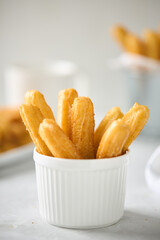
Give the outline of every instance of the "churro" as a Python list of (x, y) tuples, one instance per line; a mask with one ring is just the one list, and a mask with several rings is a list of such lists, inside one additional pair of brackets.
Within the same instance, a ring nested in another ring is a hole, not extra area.
[(0, 152), (4, 152), (10, 150), (10, 149), (18, 147), (28, 143), (31, 142), (31, 139), (28, 132), (27, 132), (25, 127), (23, 123), (19, 112), (18, 107), (4, 107), (0, 108)]
[(135, 35), (131, 33), (127, 33), (129, 34), (126, 34), (125, 39), (125, 50), (131, 53), (136, 54), (144, 55), (146, 54), (146, 50), (144, 42), (138, 37)]
[(126, 30), (126, 28), (120, 25), (116, 25), (112, 27), (112, 31), (111, 33), (113, 37), (123, 48), (123, 50), (132, 54), (136, 54), (140, 55), (157, 60), (160, 60), (160, 32), (158, 31), (153, 31), (152, 29), (148, 29), (144, 31), (143, 32), (143, 37), (140, 37), (128, 30)]
[(54, 114), (53, 113), (50, 107), (46, 102), (44, 96), (39, 91), (35, 90), (31, 90), (27, 92), (25, 96), (25, 103), (34, 105), (35, 106), (39, 108), (41, 112), (45, 119), (46, 118), (50, 118), (55, 120)]
[[(42, 94), (35, 90), (28, 91), (25, 97), (25, 101), (31, 104), (22, 104), (19, 109), (21, 117), (36, 147), (38, 152), (42, 154), (59, 158), (78, 159), (112, 158), (125, 154), (131, 144), (139, 134), (145, 125), (149, 117), (149, 110), (146, 106), (136, 103), (124, 116), (119, 107), (114, 107), (110, 109), (102, 120), (94, 133), (94, 110), (92, 101), (87, 97), (78, 97), (78, 93), (73, 89), (66, 89), (61, 91), (60, 90), (58, 104), (58, 124), (55, 120), (51, 109), (46, 103)], [(0, 145), (3, 141), (3, 126), (0, 120)], [(13, 128), (13, 134), (19, 134), (19, 128)], [(14, 143), (12, 140), (10, 147), (13, 147)], [(0, 147), (0, 153), (2, 150)]]
[(57, 121), (62, 130), (64, 131), (67, 136), (71, 139), (71, 110), (73, 102), (76, 97), (78, 97), (78, 94), (76, 90), (72, 88), (68, 88), (68, 89), (61, 90), (59, 93), (58, 100), (58, 116)]
[(128, 32), (127, 29), (126, 30), (123, 26), (119, 25), (115, 25), (117, 26), (112, 27), (111, 32), (112, 35), (117, 42), (124, 48), (125, 48), (125, 37)]
[(61, 158), (80, 159), (81, 159), (81, 157), (76, 148), (72, 142), (68, 137), (58, 125), (54, 120), (50, 119), (44, 119), (39, 128), (39, 133), (41, 137), (44, 141), (50, 150), (52, 154), (56, 157)]
[(130, 130), (129, 136), (128, 137), (123, 148), (123, 153), (126, 152), (126, 151), (130, 145), (136, 138), (144, 127), (148, 120), (149, 116), (149, 111), (148, 107), (143, 105), (139, 105), (138, 103), (135, 103), (133, 107), (126, 113), (122, 119), (122, 120), (125, 124), (129, 126)]
[(103, 135), (98, 148), (97, 154), (97, 158), (109, 158), (119, 156), (122, 154), (122, 150), (125, 143), (129, 135), (130, 130), (128, 126), (120, 119), (116, 120), (108, 127), (108, 128)]
[(30, 104), (22, 104), (19, 108), (22, 119), (26, 127), (29, 132), (32, 139), (37, 149), (37, 151), (41, 153), (42, 154), (50, 156), (52, 155), (48, 148), (44, 142), (41, 138), (39, 134), (39, 126), (42, 121), (43, 121), (44, 117), (38, 107), (35, 106)]
[(101, 139), (104, 133), (109, 126), (113, 121), (123, 117), (123, 113), (121, 111), (119, 107), (114, 107), (110, 109), (105, 116), (98, 126), (96, 130), (95, 129), (94, 137), (95, 151), (97, 152), (98, 147)]
[(71, 113), (72, 133), (72, 140), (81, 155), (84, 159), (91, 159), (95, 158), (94, 141), (94, 115), (93, 104), (91, 100), (87, 97), (79, 97), (74, 100), (72, 107)]
[(151, 30), (146, 30), (144, 33), (144, 38), (146, 45), (147, 56), (149, 57), (157, 60), (160, 59), (160, 42), (159, 37), (157, 33)]

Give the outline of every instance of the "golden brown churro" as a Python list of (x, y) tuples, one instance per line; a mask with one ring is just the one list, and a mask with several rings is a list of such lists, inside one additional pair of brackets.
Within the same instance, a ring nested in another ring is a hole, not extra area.
[(34, 105), (35, 106), (39, 108), (45, 119), (46, 118), (50, 118), (55, 120), (53, 113), (50, 107), (46, 102), (44, 96), (39, 91), (35, 90), (31, 90), (27, 92), (25, 96), (25, 103)]
[(112, 27), (112, 35), (117, 42), (120, 43), (124, 50), (128, 52), (133, 54), (137, 54), (151, 58), (156, 60), (160, 60), (160, 31), (153, 31), (152, 29), (148, 29), (143, 32), (143, 38), (137, 36), (131, 32), (127, 30), (122, 26), (118, 25), (116, 25)]
[[(66, 89), (59, 92), (58, 112), (59, 126), (55, 120), (52, 111), (46, 103), (42, 94), (35, 90), (27, 92), (25, 100), (32, 104), (22, 104), (19, 109), (20, 111), (21, 117), (32, 139), (35, 144), (38, 151), (42, 154), (59, 158), (76, 159), (110, 158), (122, 155), (127, 151), (129, 146), (139, 134), (145, 125), (149, 117), (149, 110), (146, 106), (136, 103), (124, 116), (119, 107), (114, 107), (109, 110), (97, 128), (94, 134), (94, 110), (92, 101), (87, 97), (78, 97), (78, 93), (73, 89)], [(3, 125), (0, 120), (0, 143), (2, 143), (4, 136), (2, 132), (3, 130)], [(19, 128), (14, 128), (13, 134), (19, 134)], [(13, 147), (13, 142), (9, 148)]]
[(103, 135), (98, 148), (97, 154), (97, 158), (109, 158), (119, 156), (122, 154), (122, 150), (125, 143), (129, 135), (130, 130), (128, 126), (120, 119), (116, 120), (108, 127), (108, 128)]
[(42, 122), (44, 118), (38, 107), (34, 106), (30, 104), (22, 104), (19, 108), (22, 119), (26, 127), (29, 132), (32, 139), (39, 153), (50, 156), (52, 155), (48, 148), (44, 142), (41, 138), (39, 134), (39, 126), (41, 122)]
[(55, 157), (64, 158), (77, 159), (81, 159), (81, 157), (76, 148), (72, 142), (66, 135), (63, 131), (54, 120), (50, 119), (44, 119), (44, 121), (40, 124), (39, 133), (41, 137), (44, 141), (52, 153)]
[(127, 33), (129, 34), (126, 34), (125, 39), (125, 47), (126, 51), (131, 52), (129, 53), (144, 55), (146, 54), (146, 50), (144, 42), (138, 37), (131, 33)]
[(79, 97), (74, 100), (74, 101), (71, 112), (72, 133), (72, 140), (81, 155), (84, 159), (91, 159), (95, 158), (94, 141), (94, 115), (93, 104), (91, 100), (87, 97)]
[(117, 42), (124, 48), (125, 48), (125, 37), (128, 32), (128, 30), (124, 28), (124, 27), (120, 25), (115, 25), (117, 26), (112, 27), (111, 32), (112, 35)]
[(76, 90), (71, 88), (66, 89), (62, 90), (59, 92), (58, 101), (58, 116), (57, 121), (59, 125), (68, 137), (71, 139), (71, 110), (73, 102), (76, 97), (78, 97), (78, 94)]
[(123, 153), (126, 152), (126, 151), (130, 145), (136, 138), (144, 127), (148, 120), (149, 116), (149, 111), (148, 107), (143, 105), (139, 105), (138, 103), (135, 103), (133, 107), (126, 113), (122, 119), (122, 120), (125, 124), (129, 126), (130, 130), (130, 132), (126, 142), (123, 148)]
[(144, 39), (146, 44), (146, 48), (147, 56), (149, 57), (157, 60), (160, 59), (160, 42), (159, 37), (157, 33), (151, 30), (146, 30), (144, 33)]
[(113, 121), (123, 117), (123, 113), (121, 111), (119, 107), (114, 107), (110, 109), (105, 116), (102, 121), (101, 121), (94, 134), (94, 138), (95, 150), (97, 151), (100, 141), (104, 133), (109, 126)]

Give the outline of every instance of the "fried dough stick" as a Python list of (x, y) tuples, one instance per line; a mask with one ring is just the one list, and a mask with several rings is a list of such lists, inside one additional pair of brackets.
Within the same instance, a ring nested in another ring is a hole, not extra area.
[(121, 111), (119, 107), (114, 107), (110, 109), (100, 123), (96, 130), (95, 129), (94, 137), (95, 151), (97, 152), (98, 147), (101, 139), (104, 133), (109, 126), (113, 121), (123, 117), (123, 113)]
[(87, 97), (79, 97), (74, 100), (72, 107), (71, 113), (72, 133), (72, 141), (75, 145), (81, 155), (84, 159), (93, 159), (95, 158), (94, 139), (94, 115), (93, 104), (91, 100)]
[(36, 147), (38, 152), (45, 155), (49, 156), (53, 156), (52, 155), (48, 148), (44, 142), (41, 138), (39, 134), (39, 126), (41, 122), (42, 122), (44, 118), (42, 114), (39, 109), (39, 108), (30, 104), (22, 104), (19, 108), (20, 114), (25, 125), (30, 134), (31, 137)]
[(125, 39), (125, 50), (128, 52), (135, 54), (146, 55), (146, 48), (145, 44), (140, 38), (135, 35), (131, 33), (127, 33), (129, 34), (126, 34)]
[(141, 131), (144, 127), (148, 120), (149, 116), (149, 111), (148, 107), (143, 105), (139, 105), (138, 103), (135, 103), (131, 109), (126, 113), (122, 119), (122, 120), (125, 124), (129, 126), (130, 130), (130, 133), (125, 144), (123, 148), (123, 152), (124, 154), (130, 145), (137, 137), (140, 133)]
[(71, 139), (71, 111), (72, 105), (74, 101), (75, 98), (78, 97), (78, 94), (76, 90), (71, 88), (69, 88), (67, 89), (62, 90), (59, 92), (58, 101), (58, 116), (57, 121), (59, 125), (66, 135)]
[(102, 138), (99, 145), (97, 153), (97, 158), (110, 158), (119, 156), (122, 154), (122, 150), (125, 143), (129, 135), (130, 130), (128, 126), (120, 119), (116, 120), (107, 128), (107, 129), (102, 137)]
[(146, 48), (147, 56), (154, 59), (159, 60), (160, 58), (160, 41), (159, 37), (157, 33), (151, 30), (146, 30), (144, 33), (144, 40), (146, 44)]
[(116, 25), (112, 27), (111, 32), (112, 35), (115, 40), (125, 49), (125, 39), (126, 35), (128, 32), (128, 30), (121, 25)]
[(25, 103), (34, 105), (35, 106), (39, 108), (41, 112), (45, 119), (46, 118), (50, 118), (55, 120), (55, 118), (52, 111), (50, 107), (46, 102), (44, 96), (39, 91), (35, 90), (32, 90), (28, 91), (25, 95)]
[(41, 137), (44, 141), (54, 156), (58, 158), (80, 159), (82, 158), (78, 152), (76, 148), (72, 142), (66, 135), (63, 131), (55, 121), (51, 119), (44, 119), (39, 128), (39, 133)]

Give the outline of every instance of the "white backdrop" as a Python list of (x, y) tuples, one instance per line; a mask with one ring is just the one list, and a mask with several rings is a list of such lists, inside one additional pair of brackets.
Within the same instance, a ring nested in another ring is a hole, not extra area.
[(116, 44), (112, 40), (109, 34), (109, 28), (115, 23), (122, 23), (132, 30), (138, 33), (145, 28), (156, 28), (160, 22), (159, 12), (160, 10), (160, 0), (122, 0), (120, 1), (94, 0), (6, 0), (0, 0), (0, 92), (0, 105), (5, 103), (3, 87), (4, 75), (4, 70), (9, 66), (15, 63), (43, 63), (49, 60), (58, 60), (62, 59), (72, 61), (79, 65), (88, 75), (90, 80), (90, 91), (89, 95), (92, 99), (96, 108), (95, 111), (106, 110), (112, 106), (119, 105), (124, 111), (126, 106), (127, 95), (124, 77), (122, 73), (111, 70), (107, 67), (107, 60), (115, 57), (119, 55), (120, 51)]

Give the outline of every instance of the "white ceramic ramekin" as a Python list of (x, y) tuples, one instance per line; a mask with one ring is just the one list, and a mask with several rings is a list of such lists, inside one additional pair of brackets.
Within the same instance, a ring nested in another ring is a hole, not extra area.
[(124, 210), (124, 206), (126, 183), (127, 164), (130, 157), (130, 152), (128, 152), (124, 155), (114, 158), (87, 160), (83, 160), (63, 159), (45, 156), (38, 153), (34, 149), (34, 158), (36, 169), (36, 173), (39, 203), (40, 213), (43, 219), (49, 223), (61, 227), (82, 229), (89, 228), (94, 228), (108, 226), (119, 221), (123, 214)]

